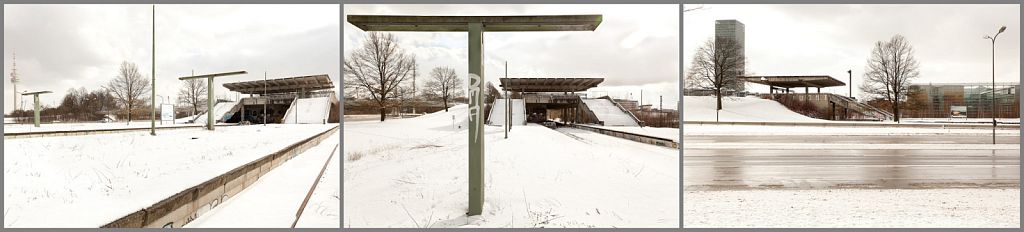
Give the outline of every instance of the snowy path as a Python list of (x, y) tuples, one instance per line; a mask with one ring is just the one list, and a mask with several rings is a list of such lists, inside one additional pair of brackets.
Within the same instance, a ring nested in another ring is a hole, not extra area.
[(501, 127), (486, 126), (486, 186), (484, 215), (466, 218), (467, 194), (467, 130), (452, 127), (451, 114), (465, 119), (465, 105), (453, 107), (452, 112), (384, 122), (355, 122), (345, 124), (345, 166), (344, 227), (678, 227), (678, 150), (634, 142), (580, 130), (572, 130), (564, 133), (536, 125), (513, 127), (508, 139), (504, 139)]
[(780, 190), (726, 191), (684, 191), (684, 228), (712, 228), (716, 227), (743, 228), (769, 227), (780, 228), (891, 228), (895, 227), (910, 228), (1020, 228), (1020, 201), (1019, 189), (883, 189)]
[(64, 137), (52, 137), (4, 140), (4, 227), (98, 227), (223, 173), (338, 125), (279, 125), (223, 127), (211, 132), (200, 129), (187, 129), (166, 131), (155, 137), (142, 132)]
[[(38, 128), (31, 124), (5, 124), (3, 128), (3, 133), (43, 132), (54, 131), (71, 131), (86, 130), (109, 129), (142, 128), (150, 128), (152, 124), (148, 121), (134, 121), (130, 123), (121, 122), (103, 123), (64, 123), (42, 124)], [(182, 124), (182, 121), (178, 121), (180, 124), (173, 124), (169, 121), (166, 121), (162, 124), (158, 121), (155, 126), (159, 128), (168, 127), (181, 127), (196, 126), (200, 124)]]
[[(496, 99), (494, 104), (491, 109), (489, 120), (490, 121), (489, 125), (505, 125), (505, 117), (506, 112), (505, 107), (505, 103), (506, 99)], [(525, 104), (523, 99), (511, 99), (512, 111), (512, 116), (511, 120), (514, 124), (512, 125), (522, 125), (526, 123), (525, 108)]]
[[(316, 146), (300, 154), (261, 177), (252, 185), (185, 226), (192, 228), (289, 228), (295, 219), (296, 213), (314, 180), (321, 182), (314, 192), (317, 196), (332, 195), (339, 198), (311, 198), (301, 219), (305, 222), (328, 222), (328, 224), (313, 224), (308, 226), (327, 228), (339, 228), (339, 212), (340, 197), (337, 178), (333, 178), (333, 185), (323, 183), (325, 178), (316, 179), (324, 163), (330, 158), (330, 169), (323, 175), (340, 175), (338, 168), (340, 154), (331, 155), (338, 148), (339, 134), (335, 132)], [(301, 224), (296, 227), (305, 227), (307, 224)]]

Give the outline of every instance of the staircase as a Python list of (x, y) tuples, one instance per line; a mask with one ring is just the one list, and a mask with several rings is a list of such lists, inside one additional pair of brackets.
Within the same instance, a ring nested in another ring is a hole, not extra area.
[(839, 95), (833, 94), (829, 94), (828, 100), (832, 102), (837, 106), (843, 106), (849, 109), (862, 113), (862, 114), (880, 119), (884, 121), (890, 121), (894, 119), (894, 115), (888, 112), (869, 105), (857, 101), (853, 99), (846, 96)]

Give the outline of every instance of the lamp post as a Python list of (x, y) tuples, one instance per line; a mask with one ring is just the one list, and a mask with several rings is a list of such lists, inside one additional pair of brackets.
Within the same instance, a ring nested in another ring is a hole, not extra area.
[(992, 130), (992, 143), (995, 144), (995, 133), (997, 124), (996, 117), (996, 102), (995, 100), (996, 96), (994, 63), (994, 45), (995, 41), (999, 34), (1005, 31), (1006, 26), (1002, 26), (994, 36), (986, 36), (983, 38), (991, 40), (992, 45), (992, 90), (991, 88), (992, 95), (991, 104), (992, 102), (992, 121), (993, 125)]

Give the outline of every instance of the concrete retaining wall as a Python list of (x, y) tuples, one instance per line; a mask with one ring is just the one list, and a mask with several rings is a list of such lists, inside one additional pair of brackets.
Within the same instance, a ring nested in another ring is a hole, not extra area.
[(677, 141), (670, 139), (651, 136), (632, 133), (601, 128), (587, 126), (575, 124), (569, 124), (569, 126), (574, 128), (591, 131), (602, 134), (626, 139), (643, 143), (673, 148), (678, 149), (679, 145)]
[(336, 126), (330, 129), (291, 145), (279, 151), (270, 154), (220, 175), (200, 184), (173, 195), (146, 208), (124, 216), (101, 227), (103, 228), (179, 228), (208, 212), (226, 200), (255, 183), (258, 178), (299, 154), (317, 145), (340, 127)]

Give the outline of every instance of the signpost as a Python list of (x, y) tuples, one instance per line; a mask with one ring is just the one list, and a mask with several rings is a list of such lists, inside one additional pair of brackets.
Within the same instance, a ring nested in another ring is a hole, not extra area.
[(468, 123), (469, 157), (469, 205), (467, 215), (481, 215), (484, 201), (484, 114), (483, 110), (485, 87), (483, 43), (483, 32), (546, 31), (594, 31), (602, 21), (602, 15), (554, 15), (532, 16), (407, 16), (385, 15), (347, 15), (347, 21), (357, 27), (365, 31), (422, 31), (445, 32), (468, 32), (469, 82), (469, 119)]
[(172, 121), (172, 125), (174, 122), (174, 109), (172, 104), (162, 104), (161, 107), (161, 122), (166, 121)]

